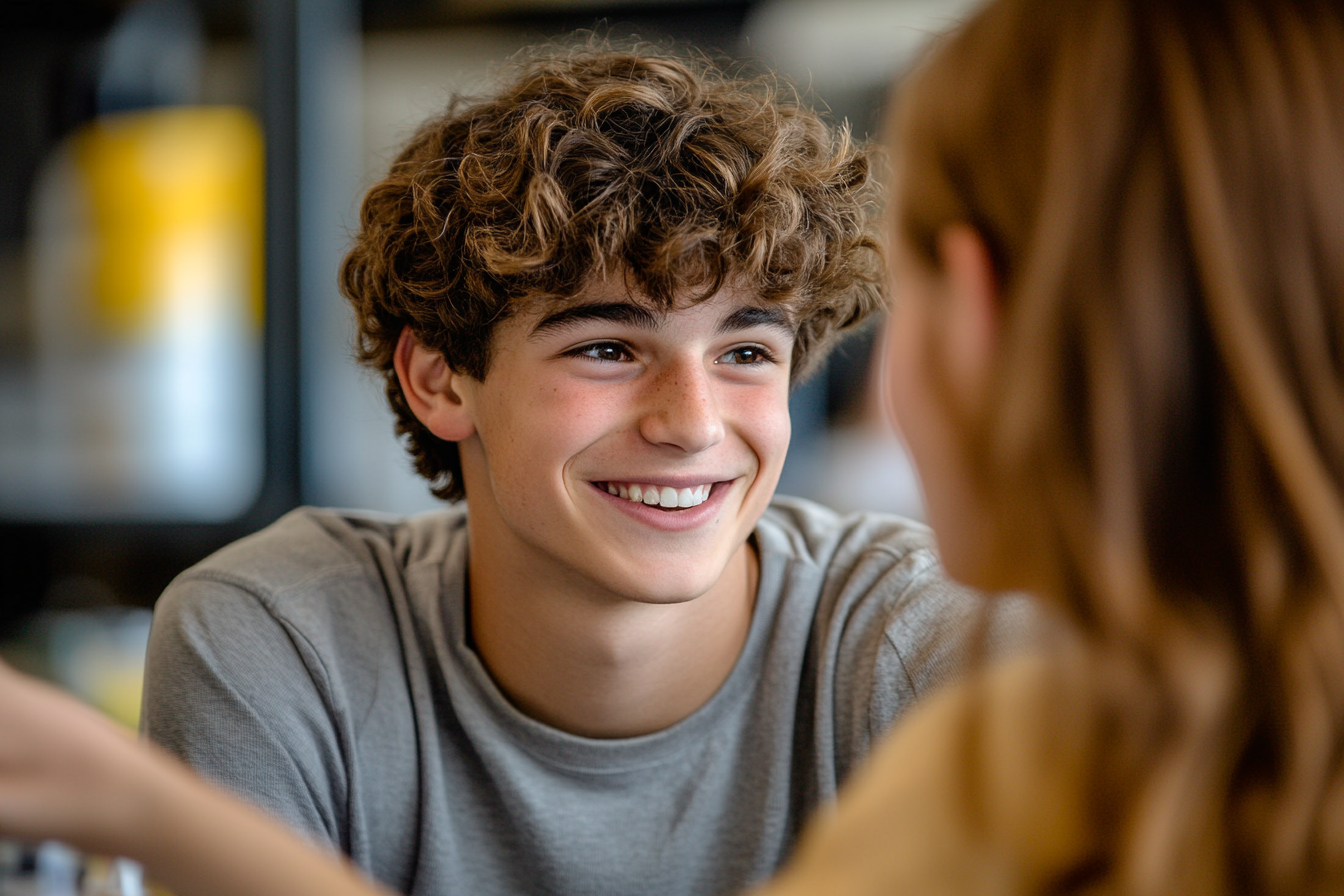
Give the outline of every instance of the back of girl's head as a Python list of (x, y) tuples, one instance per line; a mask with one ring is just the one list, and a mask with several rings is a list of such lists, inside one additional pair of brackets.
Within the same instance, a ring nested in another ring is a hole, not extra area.
[(1303, 892), (1344, 883), (1344, 65), (1344, 13), (1336, 0), (1085, 0), (1000, 0), (933, 52), (903, 95), (895, 137), (899, 194), (893, 229), (919, 259), (936, 268), (938, 235), (948, 224), (970, 223), (984, 236), (1002, 289), (1002, 322), (990, 412), (962, 422), (979, 474), (1000, 522), (991, 560), (1003, 581), (1045, 583), (1098, 650), (1135, 673), (1113, 696), (1137, 742), (1099, 798), (1099, 817), (1115, 821), (1109, 868), (1139, 889), (1175, 890), (1195, 885), (1246, 892)]

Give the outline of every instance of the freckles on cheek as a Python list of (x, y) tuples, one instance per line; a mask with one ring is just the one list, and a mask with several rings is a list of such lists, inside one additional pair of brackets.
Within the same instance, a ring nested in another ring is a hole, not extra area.
[(558, 435), (565, 432), (580, 433), (591, 430), (610, 417), (615, 403), (612, 397), (579, 384), (562, 384), (548, 384), (537, 390), (528, 406), (528, 413), (533, 424), (542, 426)]

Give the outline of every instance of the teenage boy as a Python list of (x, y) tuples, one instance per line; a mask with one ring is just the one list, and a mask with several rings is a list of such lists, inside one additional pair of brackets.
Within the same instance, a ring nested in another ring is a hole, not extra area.
[(455, 106), (423, 127), (367, 197), (341, 282), (357, 313), (362, 360), (383, 373), (401, 434), (438, 495), (466, 503), (410, 520), (304, 508), (187, 571), (171, 585), (157, 608), (147, 669), (145, 731), (198, 769), (350, 856), (376, 878), (404, 893), (728, 893), (762, 879), (780, 864), (807, 814), (830, 797), (876, 736), (960, 662), (980, 599), (942, 581), (925, 529), (887, 516), (839, 516), (807, 502), (772, 498), (789, 439), (788, 389), (837, 335), (879, 306), (878, 263), (868, 223), (868, 157), (770, 88), (669, 58), (596, 50), (534, 60), (498, 98)]

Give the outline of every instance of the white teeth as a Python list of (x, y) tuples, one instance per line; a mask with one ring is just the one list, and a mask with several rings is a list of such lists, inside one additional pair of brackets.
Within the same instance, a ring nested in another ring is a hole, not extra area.
[(609, 493), (636, 503), (642, 503), (652, 506), (659, 506), (666, 509), (694, 507), (706, 501), (712, 492), (713, 484), (703, 484), (692, 487), (679, 488), (644, 484), (606, 482), (605, 487)]

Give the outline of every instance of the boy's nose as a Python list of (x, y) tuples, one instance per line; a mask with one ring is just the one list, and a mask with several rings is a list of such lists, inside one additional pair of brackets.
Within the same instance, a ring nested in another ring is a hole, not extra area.
[(647, 394), (647, 404), (639, 424), (640, 433), (650, 443), (678, 448), (689, 453), (702, 451), (723, 440), (725, 429), (708, 372), (698, 363), (686, 363), (673, 366), (659, 374)]

